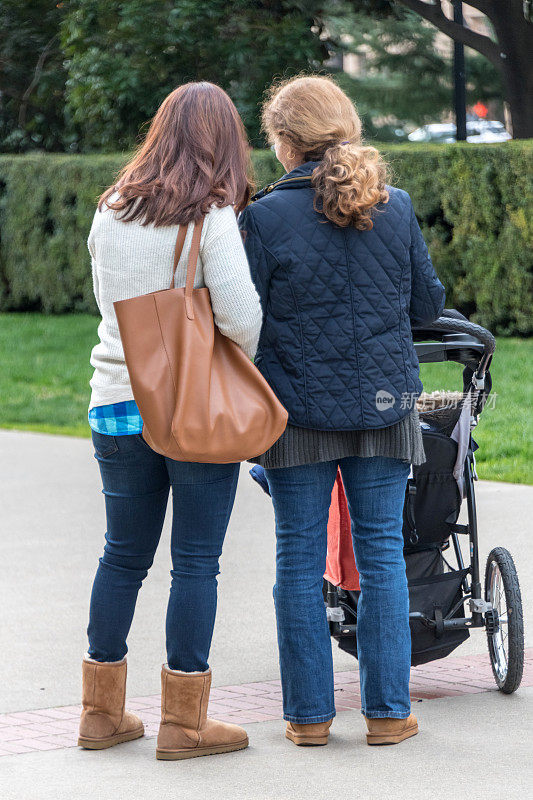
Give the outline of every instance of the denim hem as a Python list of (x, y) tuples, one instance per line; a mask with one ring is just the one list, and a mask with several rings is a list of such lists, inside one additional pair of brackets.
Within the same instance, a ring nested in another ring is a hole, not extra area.
[(384, 718), (403, 719), (407, 719), (411, 712), (378, 711), (368, 711), (368, 712), (361, 708), (361, 713), (368, 719)]
[(283, 715), (283, 719), (287, 721), (293, 722), (299, 724), (308, 724), (319, 723), (328, 721), (332, 719), (336, 716), (336, 712), (334, 711), (327, 714), (311, 717), (302, 717), (285, 714)]
[(90, 655), (89, 651), (84, 653), (84, 660), (95, 663), (106, 664), (116, 664), (126, 662), (126, 655), (118, 659), (100, 658), (96, 658)]

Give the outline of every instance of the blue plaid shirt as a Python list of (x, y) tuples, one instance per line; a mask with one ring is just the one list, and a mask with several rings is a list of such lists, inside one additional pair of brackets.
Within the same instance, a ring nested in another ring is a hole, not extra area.
[(102, 434), (118, 436), (142, 433), (143, 423), (137, 404), (133, 400), (94, 407), (89, 411), (88, 419), (91, 429)]

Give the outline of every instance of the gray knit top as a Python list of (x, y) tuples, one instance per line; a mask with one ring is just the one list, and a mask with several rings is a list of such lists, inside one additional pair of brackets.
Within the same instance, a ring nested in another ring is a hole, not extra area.
[(289, 425), (278, 441), (262, 455), (249, 460), (268, 469), (296, 466), (334, 460), (352, 456), (367, 457), (382, 456), (400, 459), (415, 465), (424, 463), (425, 456), (418, 413), (415, 408), (411, 413), (392, 426), (381, 429), (345, 431), (324, 431), (307, 429)]

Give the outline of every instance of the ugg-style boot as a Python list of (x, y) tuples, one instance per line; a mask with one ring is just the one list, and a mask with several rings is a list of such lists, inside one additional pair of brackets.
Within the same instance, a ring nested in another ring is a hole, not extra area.
[(206, 717), (211, 683), (211, 669), (203, 673), (188, 673), (171, 670), (163, 664), (161, 676), (162, 687), (161, 702), (161, 722), (157, 741), (156, 758), (163, 760), (175, 760), (228, 752), (243, 749), (248, 746), (248, 738), (245, 730), (236, 725), (220, 722)]
[(329, 720), (325, 722), (300, 724), (292, 722), (287, 722), (286, 737), (299, 746), (313, 746), (326, 745), (328, 741), (329, 730), (333, 720)]
[(381, 745), (396, 744), (418, 733), (418, 725), (416, 717), (411, 714), (408, 718), (404, 719), (386, 718), (376, 718), (370, 719), (365, 717), (368, 730), (367, 737), (367, 743), (370, 745)]
[(83, 681), (82, 702), (83, 708), (80, 721), (78, 745), (88, 749), (105, 749), (120, 743), (139, 738), (144, 735), (144, 725), (137, 716), (125, 710), (125, 702), (127, 667), (126, 658), (119, 662), (97, 662), (87, 657), (83, 661), (82, 671)]

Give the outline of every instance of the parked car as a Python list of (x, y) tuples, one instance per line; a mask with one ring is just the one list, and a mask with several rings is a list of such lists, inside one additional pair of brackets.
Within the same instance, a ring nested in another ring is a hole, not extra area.
[[(499, 142), (508, 140), (512, 138), (506, 129), (502, 122), (494, 120), (470, 120), (466, 122), (467, 132), (467, 142), (480, 143)], [(446, 143), (456, 141), (456, 127), (454, 123), (436, 123), (423, 126), (417, 129), (408, 135), (409, 141), (416, 142), (439, 142)]]

